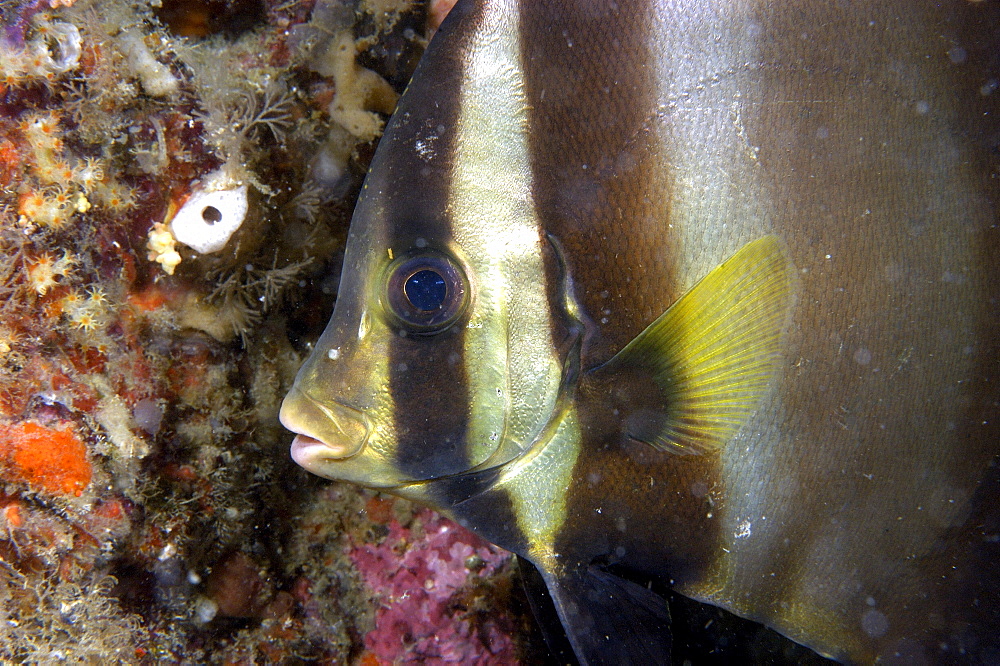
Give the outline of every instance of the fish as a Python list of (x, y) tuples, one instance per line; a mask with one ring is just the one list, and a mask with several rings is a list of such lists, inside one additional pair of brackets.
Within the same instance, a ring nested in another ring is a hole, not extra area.
[(1000, 20), (995, 2), (875, 0), (862, 3), (748, 0), (459, 0), (424, 54), (378, 146), (352, 219), (335, 310), (280, 408), (295, 462), (314, 474), (385, 491), (431, 507), (531, 564), (580, 664), (670, 662), (670, 608), (648, 581), (773, 629), (823, 656), (849, 663), (987, 663), (1000, 660), (1000, 344), (1000, 214)]

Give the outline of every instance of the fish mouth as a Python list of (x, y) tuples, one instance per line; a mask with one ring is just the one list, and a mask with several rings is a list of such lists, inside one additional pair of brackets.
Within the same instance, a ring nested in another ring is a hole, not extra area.
[(341, 460), (355, 455), (363, 449), (367, 441), (370, 429), (362, 411), (335, 402), (327, 403), (318, 401), (297, 387), (293, 387), (282, 403), (279, 419), (284, 426), (296, 434), (291, 446), (291, 454), (296, 463), (310, 471), (328, 460)]

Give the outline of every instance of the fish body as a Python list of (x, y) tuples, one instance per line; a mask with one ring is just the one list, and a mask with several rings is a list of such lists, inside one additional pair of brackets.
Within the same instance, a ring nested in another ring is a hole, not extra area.
[(1000, 28), (994, 2), (838, 3), (680, 0), (539, 2), (461, 0), (435, 36), (380, 143), (352, 222), (336, 310), (281, 409), (296, 461), (318, 475), (374, 487), (427, 504), (536, 565), (581, 664), (669, 660), (669, 618), (661, 599), (633, 580), (657, 576), (682, 594), (760, 622), (826, 656), (852, 662), (901, 659), (911, 663), (999, 659), (1000, 410), (998, 221)]

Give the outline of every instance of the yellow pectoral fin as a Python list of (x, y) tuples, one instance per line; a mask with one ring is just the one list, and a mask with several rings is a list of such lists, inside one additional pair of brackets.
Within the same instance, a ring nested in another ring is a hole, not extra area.
[(794, 300), (794, 267), (782, 242), (772, 235), (749, 243), (707, 275), (604, 366), (602, 372), (627, 367), (647, 370), (661, 391), (665, 409), (652, 431), (627, 433), (659, 449), (685, 453), (707, 452), (727, 442), (754, 410), (780, 364), (783, 339)]

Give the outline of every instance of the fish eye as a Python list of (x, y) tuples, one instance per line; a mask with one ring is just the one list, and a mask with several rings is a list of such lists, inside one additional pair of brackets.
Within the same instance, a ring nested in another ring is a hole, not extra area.
[(433, 252), (422, 252), (421, 254), (401, 257), (388, 266), (387, 272), (385, 300), (389, 311), (404, 329), (418, 334), (429, 335), (441, 332), (453, 324), (463, 314), (467, 301), (467, 281), (461, 268), (444, 254)]
[(448, 291), (444, 278), (436, 271), (425, 267), (407, 278), (403, 287), (404, 294), (411, 305), (423, 312), (430, 312), (441, 308), (445, 301)]

